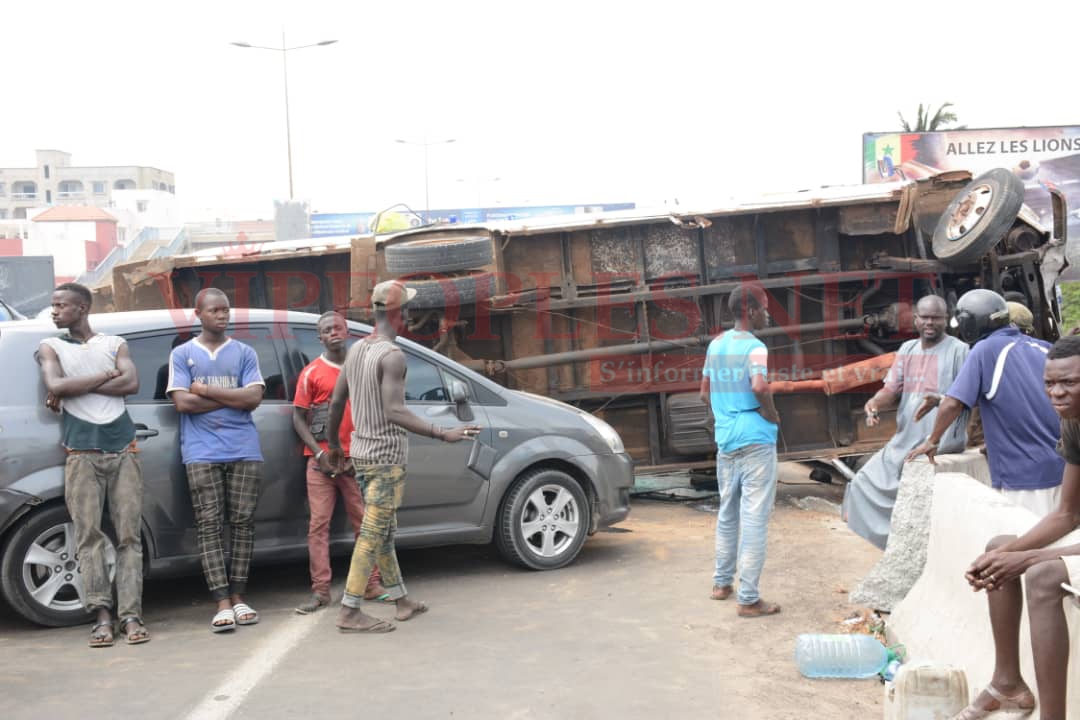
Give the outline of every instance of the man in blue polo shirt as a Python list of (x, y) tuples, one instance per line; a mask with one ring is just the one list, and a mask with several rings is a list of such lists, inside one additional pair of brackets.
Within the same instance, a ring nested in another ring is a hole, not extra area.
[[(181, 449), (193, 505), (203, 572), (219, 610), (211, 622), (212, 632), (232, 631), (237, 625), (257, 624), (259, 614), (243, 601), (254, 543), (254, 519), (263, 457), (252, 413), (262, 401), (264, 386), (255, 350), (224, 335), (230, 319), (230, 305), (224, 293), (212, 288), (201, 291), (196, 298), (195, 314), (201, 322), (202, 334), (172, 350), (167, 392), (181, 416)], [(221, 516), (224, 505), (231, 531), (231, 564), (227, 575), (223, 548)]]
[(1043, 375), (1050, 343), (1022, 334), (1009, 320), (1009, 308), (1003, 297), (987, 289), (976, 289), (964, 294), (957, 304), (956, 319), (962, 339), (975, 345), (941, 403), (932, 432), (924, 443), (910, 453), (908, 461), (924, 453), (932, 461), (942, 435), (964, 408), (980, 407), (992, 486), (1015, 503), (1043, 518), (1059, 505), (1064, 459), (1055, 451), (1061, 434), (1059, 419), (1045, 392)]

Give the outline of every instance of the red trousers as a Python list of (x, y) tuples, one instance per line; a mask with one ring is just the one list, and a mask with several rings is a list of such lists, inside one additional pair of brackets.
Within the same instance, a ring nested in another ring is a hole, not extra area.
[[(320, 470), (313, 457), (308, 460), (306, 475), (307, 492), (310, 509), (310, 519), (308, 536), (309, 566), (313, 592), (324, 597), (329, 597), (332, 574), (329, 553), (329, 528), (339, 490), (344, 501), (346, 511), (354, 531), (354, 536), (359, 536), (364, 514), (364, 502), (354, 475), (350, 473), (331, 477)], [(376, 566), (368, 579), (367, 588), (369, 592), (381, 584), (380, 572)]]

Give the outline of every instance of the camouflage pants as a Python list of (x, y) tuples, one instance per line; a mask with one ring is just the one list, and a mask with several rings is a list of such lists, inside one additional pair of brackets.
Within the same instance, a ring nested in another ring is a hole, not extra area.
[(356, 476), (366, 507), (360, 531), (354, 548), (342, 604), (352, 608), (360, 607), (369, 576), (376, 565), (380, 568), (383, 584), (390, 598), (396, 600), (405, 596), (407, 591), (402, 579), (395, 548), (395, 536), (397, 527), (396, 512), (401, 503), (404, 493), (405, 465), (365, 465), (354, 462)]
[(142, 552), (140, 532), (143, 485), (139, 460), (133, 452), (115, 453), (75, 453), (68, 455), (65, 467), (65, 501), (73, 521), (77, 554), (84, 590), (84, 605), (89, 610), (113, 607), (112, 589), (106, 565), (106, 548), (108, 539), (102, 530), (103, 511), (107, 499), (111, 523), (117, 535), (116, 560), (116, 592), (119, 617), (141, 616), (142, 574)]

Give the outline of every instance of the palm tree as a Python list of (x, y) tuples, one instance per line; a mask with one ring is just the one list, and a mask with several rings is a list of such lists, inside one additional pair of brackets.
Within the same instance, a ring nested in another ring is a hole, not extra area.
[[(910, 133), (931, 132), (941, 129), (945, 129), (945, 126), (955, 123), (958, 119), (956, 113), (948, 109), (953, 106), (951, 102), (944, 102), (931, 117), (931, 106), (927, 104), (925, 110), (923, 104), (919, 103), (916, 123), (912, 127), (898, 110), (898, 114), (903, 130)], [(959, 126), (953, 129), (963, 129), (967, 126)]]

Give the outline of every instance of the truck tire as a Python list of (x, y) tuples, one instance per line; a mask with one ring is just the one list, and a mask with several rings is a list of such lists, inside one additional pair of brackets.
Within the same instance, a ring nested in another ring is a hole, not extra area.
[(417, 293), (413, 300), (409, 302), (409, 307), (419, 309), (445, 308), (449, 306), (461, 306), (474, 305), (479, 297), (491, 297), (494, 293), (494, 275), (488, 272), (477, 272), (464, 275), (451, 276), (435, 279), (413, 280), (406, 276), (400, 279), (410, 288), (415, 289)]
[(496, 547), (507, 561), (532, 570), (550, 570), (566, 566), (577, 557), (586, 539), (590, 523), (590, 508), (585, 493), (579, 483), (567, 473), (552, 468), (539, 468), (526, 472), (516, 480), (502, 502), (497, 520), (496, 535)]
[[(90, 616), (81, 601), (81, 575), (75, 556), (74, 530), (66, 506), (55, 504), (22, 517), (10, 534), (0, 559), (0, 588), (10, 607), (27, 620), (43, 626), (56, 627), (75, 625), (87, 622)], [(110, 578), (115, 570), (115, 551), (111, 541), (105, 550)]]
[(483, 268), (493, 262), (494, 252), (491, 238), (487, 236), (465, 236), (461, 237), (410, 241), (388, 245), (384, 248), (384, 258), (387, 272), (395, 275), (416, 272), (442, 273)]
[(1006, 168), (996, 168), (974, 179), (952, 200), (939, 220), (933, 235), (932, 245), (934, 253), (939, 260), (950, 265), (964, 265), (976, 262), (1003, 238), (1014, 222), (1023, 202), (1024, 183)]

